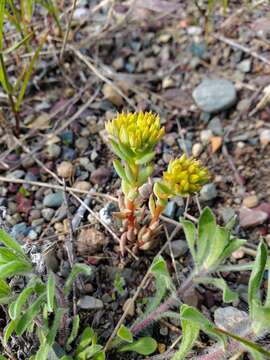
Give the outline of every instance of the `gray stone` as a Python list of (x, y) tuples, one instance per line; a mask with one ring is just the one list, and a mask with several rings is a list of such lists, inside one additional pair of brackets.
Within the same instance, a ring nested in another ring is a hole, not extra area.
[(200, 192), (200, 199), (203, 201), (209, 201), (215, 199), (217, 195), (216, 185), (214, 183), (210, 183), (203, 186)]
[(51, 208), (45, 208), (43, 209), (42, 209), (41, 213), (44, 219), (49, 222), (51, 220), (55, 213), (55, 210)]
[(247, 313), (243, 311), (239, 310), (234, 307), (230, 306), (227, 307), (219, 308), (215, 310), (214, 315), (214, 320), (216, 325), (220, 328), (226, 331), (242, 336), (246, 334), (250, 329), (251, 324)]
[(17, 240), (19, 240), (26, 236), (28, 234), (29, 230), (29, 228), (25, 222), (21, 222), (13, 226), (11, 230), (11, 236)]
[(28, 234), (28, 238), (31, 240), (36, 240), (38, 238), (38, 234), (32, 229), (31, 229)]
[(222, 217), (223, 220), (225, 224), (229, 222), (233, 217), (235, 217), (236, 214), (234, 209), (230, 207), (223, 207), (219, 209), (219, 212)]
[(169, 201), (166, 207), (163, 212), (163, 216), (164, 215), (168, 217), (173, 219), (175, 215), (176, 207), (177, 209), (177, 204), (173, 201)]
[(219, 117), (215, 117), (209, 122), (208, 127), (211, 131), (212, 129), (213, 134), (218, 136), (222, 136), (223, 134), (223, 127), (221, 121)]
[[(171, 242), (171, 247), (172, 253), (174, 257), (174, 258), (178, 258), (186, 253), (188, 249), (188, 245), (187, 245), (186, 241), (182, 240), (176, 240)], [(171, 254), (169, 246), (167, 246), (165, 251), (167, 255), (169, 255)]]
[(59, 145), (55, 144), (49, 144), (45, 149), (45, 154), (48, 160), (52, 160), (58, 158), (61, 152), (61, 147)]
[(183, 152), (188, 152), (186, 153), (191, 154), (192, 148), (192, 143), (191, 141), (187, 139), (183, 140), (184, 139), (179, 139), (177, 140), (180, 147)]
[(115, 203), (111, 202), (110, 202), (106, 204), (106, 206), (101, 209), (100, 209), (99, 213), (100, 217), (101, 220), (108, 225), (110, 225), (115, 222), (115, 219), (113, 217), (113, 212), (115, 212), (119, 210)]
[(87, 138), (83, 137), (79, 137), (75, 142), (75, 145), (78, 150), (82, 153), (85, 152), (89, 145), (89, 140)]
[(20, 179), (24, 177), (25, 173), (25, 171), (21, 170), (16, 170), (12, 172), (7, 175), (7, 178), (11, 178)]
[(234, 105), (236, 101), (237, 97), (236, 90), (232, 82), (228, 80), (220, 79), (207, 79), (202, 81), (200, 85), (196, 87), (193, 93), (193, 97), (198, 107), (202, 110), (209, 113), (216, 113), (227, 109)]
[(56, 208), (60, 207), (64, 200), (64, 196), (62, 191), (60, 191), (58, 192), (46, 195), (44, 199), (43, 200), (43, 206), (45, 207)]
[(237, 66), (238, 70), (239, 70), (244, 73), (246, 73), (250, 72), (251, 68), (251, 60), (249, 59), (248, 59), (241, 61)]
[(78, 306), (80, 309), (87, 310), (99, 310), (103, 308), (104, 306), (102, 301), (101, 300), (91, 296), (85, 295), (86, 296), (82, 296), (78, 301)]

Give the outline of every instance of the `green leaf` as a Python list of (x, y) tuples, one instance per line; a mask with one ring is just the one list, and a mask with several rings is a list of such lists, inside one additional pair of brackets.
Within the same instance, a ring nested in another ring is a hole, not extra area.
[(78, 314), (74, 316), (72, 324), (72, 329), (67, 341), (67, 345), (69, 345), (77, 338), (79, 329), (80, 319), (79, 315)]
[(6, 327), (4, 331), (4, 335), (3, 340), (4, 345), (6, 346), (11, 335), (15, 329), (16, 326), (18, 321), (14, 320), (13, 321), (12, 319)]
[(232, 264), (219, 266), (216, 270), (216, 271), (221, 272), (234, 272), (245, 271), (252, 270), (254, 263), (252, 262), (247, 262), (249, 263), (239, 264)]
[(83, 332), (81, 336), (79, 344), (76, 351), (76, 354), (80, 353), (83, 350), (90, 344), (91, 344), (95, 336), (95, 333), (93, 329), (89, 327), (86, 327)]
[(220, 261), (220, 257), (223, 253), (223, 252), (229, 241), (230, 235), (229, 231), (224, 228), (217, 225), (214, 240), (215, 243), (214, 246), (210, 247), (209, 255), (208, 256), (204, 263), (205, 267), (209, 269), (210, 269), (219, 265)]
[(162, 275), (168, 277), (170, 277), (165, 260), (163, 258), (160, 254), (159, 256), (155, 257), (151, 266), (150, 270), (153, 274), (158, 273), (156, 274)]
[(198, 226), (198, 235), (197, 250), (197, 254), (198, 264), (201, 265), (203, 264), (210, 250), (211, 249), (215, 246), (214, 242), (216, 229), (216, 220), (214, 215), (210, 209), (211, 208), (205, 207), (207, 208), (204, 208), (200, 216)]
[(117, 333), (117, 335), (118, 337), (122, 339), (122, 340), (126, 342), (131, 343), (133, 342), (133, 336), (129, 329), (123, 325), (122, 324)]
[(268, 280), (267, 293), (264, 305), (265, 307), (269, 307), (270, 309), (270, 260), (268, 257), (267, 264)]
[(10, 47), (2, 51), (0, 51), (3, 55), (6, 55), (16, 50), (24, 44), (31, 38), (32, 38), (34, 34), (33, 33), (33, 32), (27, 35), (21, 40)]
[(11, 290), (9, 286), (4, 280), (0, 279), (0, 299), (4, 297), (9, 296), (11, 292)]
[(263, 276), (265, 269), (267, 258), (267, 247), (263, 241), (261, 241), (257, 250), (256, 259), (255, 259), (253, 268), (250, 277), (248, 287), (248, 301), (251, 319), (253, 320), (255, 315), (253, 312), (253, 308), (254, 302), (259, 302), (257, 303), (261, 304), (261, 300), (258, 296), (258, 294)]
[(223, 262), (226, 259), (231, 256), (232, 253), (237, 250), (246, 243), (246, 240), (242, 239), (235, 238), (231, 238), (229, 241), (228, 245), (225, 248), (222, 254), (221, 255), (219, 260), (219, 264)]
[(213, 285), (223, 291), (223, 302), (227, 303), (232, 302), (238, 299), (238, 294), (230, 289), (224, 279), (220, 278), (204, 277), (200, 277), (195, 279), (196, 282), (202, 284), (209, 284)]
[(138, 165), (143, 165), (152, 161), (155, 156), (155, 152), (154, 151), (149, 153), (142, 155), (144, 156), (138, 157), (135, 161), (135, 163)]
[(4, 21), (5, 5), (6, 1), (4, 0), (0, 0), (0, 50), (2, 50), (3, 46), (3, 37), (4, 25)]
[(29, 286), (31, 287), (26, 287), (19, 295), (17, 299), (9, 306), (9, 314), (11, 318), (11, 319), (15, 320), (15, 319), (19, 318), (20, 315), (23, 307), (26, 303), (29, 298), (33, 292), (34, 290), (33, 286)]
[(37, 360), (48, 360), (49, 358), (48, 356), (51, 346), (44, 341), (40, 346), (38, 352), (36, 354), (34, 359)]
[(189, 321), (195, 324), (202, 330), (206, 333), (213, 336), (223, 343), (224, 347), (226, 343), (226, 336), (223, 335), (216, 332), (214, 325), (202, 314), (201, 314), (199, 310), (190, 306), (186, 305), (183, 310), (181, 314), (181, 320), (183, 319), (187, 321)]
[(113, 151), (119, 158), (125, 161), (128, 161), (129, 160), (127, 156), (124, 154), (123, 154), (118, 145), (113, 139), (110, 139), (110, 143)]
[(86, 360), (92, 358), (96, 355), (101, 351), (103, 347), (100, 345), (91, 345), (81, 352), (76, 356), (76, 360)]
[(2, 355), (0, 355), (0, 360), (9, 360), (7, 358)]
[(125, 164), (125, 171), (126, 177), (128, 181), (130, 184), (134, 184), (136, 181), (136, 176), (133, 172), (130, 166), (126, 163)]
[(60, 323), (62, 318), (63, 312), (64, 314), (64, 309), (60, 308), (59, 308), (57, 309), (56, 309), (53, 323), (51, 328), (48, 334), (47, 339), (47, 344), (51, 347), (53, 344), (55, 340), (57, 333), (58, 329), (59, 331)]
[(131, 344), (129, 344), (125, 345), (118, 350), (121, 352), (128, 352), (130, 351), (135, 352), (142, 355), (147, 356), (155, 352), (157, 347), (157, 343), (153, 338), (148, 336), (149, 337), (143, 337), (136, 341)]
[(47, 287), (47, 303), (49, 313), (54, 311), (54, 307), (55, 289), (55, 285), (56, 287), (55, 280), (55, 276), (51, 273), (50, 273), (48, 278)]
[[(182, 339), (179, 350), (176, 353), (172, 359), (173, 360), (183, 360), (192, 348), (199, 335), (200, 327), (195, 323), (188, 321), (184, 319), (181, 319), (182, 335)], [(181, 307), (180, 312), (180, 317), (181, 317), (187, 306), (187, 305), (183, 304)]]
[(148, 164), (148, 166), (144, 168), (139, 171), (138, 181), (139, 185), (143, 185), (148, 179), (152, 174), (153, 172), (154, 166), (150, 164), (149, 166)]
[(125, 179), (125, 181), (127, 181), (127, 177), (126, 176), (125, 170), (124, 168), (119, 160), (114, 160), (113, 163), (113, 165), (118, 175), (121, 179)]
[(46, 297), (46, 293), (44, 293), (37, 298), (28, 309), (19, 321), (16, 327), (16, 332), (18, 336), (21, 336), (29, 327), (33, 322), (36, 316), (37, 316), (41, 309), (40, 309), (43, 302), (45, 301)]
[(0, 242), (4, 244), (7, 248), (14, 250), (15, 252), (24, 256), (25, 258), (25, 254), (24, 251), (21, 246), (20, 246), (18, 242), (17, 242), (8, 234), (2, 229), (0, 229)]
[(32, 270), (32, 266), (31, 265), (21, 261), (12, 261), (8, 263), (3, 265), (0, 265), (0, 279), (4, 279), (8, 277), (11, 277), (17, 275), (21, 275), (27, 273), (28, 273)]
[(70, 292), (72, 285), (74, 282), (77, 276), (81, 273), (86, 274), (84, 275), (90, 276), (92, 271), (91, 267), (85, 264), (77, 263), (73, 266), (73, 267), (69, 276), (66, 281), (64, 288), (64, 293), (66, 296)]
[(31, 20), (31, 19), (33, 11), (34, 1), (32, 0), (21, 0), (21, 5), (22, 17), (28, 24)]
[(43, 46), (47, 39), (47, 34), (46, 34), (41, 41), (35, 52), (33, 57), (31, 60), (27, 70), (24, 77), (20, 91), (17, 99), (15, 104), (15, 108), (18, 113), (19, 110), (24, 97), (29, 81), (33, 71), (34, 66), (38, 58), (39, 54), (42, 49)]
[(181, 219), (181, 224), (182, 224), (186, 239), (187, 243), (188, 243), (189, 249), (195, 264), (195, 267), (197, 264), (197, 257), (195, 249), (196, 235), (196, 229), (194, 224), (190, 221), (189, 220)]
[(14, 252), (14, 251), (4, 247), (1, 247), (0, 250), (0, 265), (3, 265), (12, 261), (17, 260), (18, 260), (18, 254)]
[(269, 331), (270, 327), (270, 308), (262, 306), (256, 300), (254, 301), (253, 302), (252, 309), (253, 315), (252, 328), (254, 332), (258, 337), (263, 335), (264, 334)]

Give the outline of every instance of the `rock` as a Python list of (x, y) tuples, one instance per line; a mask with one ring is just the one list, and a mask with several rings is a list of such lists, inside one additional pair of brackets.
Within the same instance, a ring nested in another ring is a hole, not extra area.
[(237, 250), (232, 253), (232, 257), (236, 260), (242, 259), (245, 255), (245, 253), (241, 248)]
[(181, 139), (177, 139), (178, 142), (180, 147), (183, 152), (187, 152), (189, 154), (191, 153), (192, 147), (192, 142), (190, 140), (186, 139), (185, 140)]
[(202, 81), (200, 85), (196, 87), (193, 93), (193, 97), (198, 107), (202, 110), (209, 113), (216, 113), (227, 109), (234, 105), (236, 101), (237, 97), (236, 91), (234, 86), (232, 82), (228, 80), (220, 79), (207, 79)]
[(78, 21), (88, 16), (89, 14), (89, 9), (83, 7), (79, 7), (75, 9), (73, 15), (73, 19)]
[(208, 201), (212, 200), (217, 197), (217, 193), (216, 186), (214, 183), (210, 183), (203, 186), (200, 192), (200, 199), (203, 201)]
[(21, 222), (13, 226), (10, 233), (12, 237), (19, 241), (20, 240), (26, 236), (29, 232), (30, 229), (29, 228), (25, 222)]
[(223, 135), (223, 129), (221, 121), (219, 117), (215, 117), (213, 118), (212, 118), (208, 125), (208, 128), (212, 131), (214, 135), (221, 136)]
[(79, 163), (83, 168), (89, 172), (94, 172), (95, 170), (94, 164), (90, 162), (89, 158), (85, 157), (83, 157), (79, 159)]
[(78, 301), (78, 307), (83, 310), (98, 310), (103, 309), (104, 305), (102, 301), (101, 300), (94, 297), (87, 295), (83, 295)]
[(110, 169), (104, 166), (101, 166), (92, 172), (91, 175), (90, 179), (92, 183), (100, 185), (102, 185), (106, 184), (109, 180), (112, 174)]
[(101, 208), (99, 212), (100, 218), (101, 220), (108, 225), (110, 225), (115, 222), (115, 219), (113, 217), (113, 212), (115, 212), (119, 210), (115, 203), (113, 202), (109, 202), (102, 209)]
[(25, 171), (21, 170), (16, 170), (7, 174), (7, 178), (11, 178), (20, 179), (24, 177), (25, 175)]
[(29, 221), (32, 222), (32, 221), (40, 218), (41, 217), (41, 213), (40, 210), (36, 209), (34, 209), (30, 211), (29, 216)]
[(256, 226), (264, 223), (268, 218), (268, 214), (265, 212), (260, 210), (250, 209), (243, 207), (239, 210), (240, 227), (241, 226), (243, 228), (255, 227)]
[(31, 156), (25, 155), (22, 159), (22, 166), (26, 169), (27, 169), (35, 165), (35, 161)]
[(175, 215), (176, 207), (177, 209), (177, 204), (173, 201), (169, 201), (162, 214), (168, 217), (173, 219)]
[(61, 206), (64, 200), (64, 196), (62, 191), (57, 192), (53, 193), (52, 193), (45, 196), (43, 200), (43, 206), (46, 207), (53, 208), (57, 208)]
[(247, 208), (253, 208), (257, 206), (259, 201), (258, 197), (255, 195), (250, 195), (252, 196), (247, 196), (247, 197), (243, 199), (243, 206)]
[(63, 160), (67, 161), (71, 161), (75, 160), (76, 156), (77, 156), (76, 154), (76, 150), (75, 150), (72, 148), (64, 146), (63, 149), (63, 155), (62, 153)]
[(183, 296), (183, 303), (184, 303), (190, 306), (197, 307), (199, 302), (199, 299), (197, 294), (196, 289), (193, 288), (188, 291), (186, 291), (184, 292), (182, 298)]
[(90, 182), (86, 181), (76, 181), (73, 187), (79, 190), (85, 191), (89, 191), (90, 190), (92, 186), (91, 186)]
[(62, 133), (61, 138), (64, 145), (68, 146), (73, 144), (74, 140), (74, 134), (72, 130), (66, 130), (66, 131)]
[(264, 202), (260, 203), (260, 205), (255, 209), (253, 210), (259, 210), (264, 212), (267, 213), (269, 218), (270, 218), (270, 204), (266, 202)]
[(251, 60), (249, 59), (247, 59), (242, 61), (237, 65), (237, 69), (244, 73), (246, 73), (250, 72), (251, 68)]
[(95, 254), (102, 250), (104, 246), (108, 243), (108, 241), (104, 234), (94, 228), (88, 228), (86, 229), (82, 229), (78, 237), (77, 242), (77, 249), (78, 253), (80, 256), (91, 255)]
[(197, 157), (202, 153), (203, 149), (203, 145), (200, 143), (195, 143), (192, 148), (192, 155), (195, 157)]
[[(171, 247), (172, 253), (174, 257), (174, 258), (178, 258), (182, 256), (186, 253), (188, 249), (188, 245), (187, 245), (186, 241), (182, 240), (176, 240), (171, 242)], [(165, 252), (166, 254), (170, 256), (171, 254), (169, 246), (167, 246)]]
[(132, 299), (133, 298), (130, 298), (126, 300), (123, 306), (123, 311), (125, 312), (128, 308), (127, 315), (128, 315), (132, 317), (135, 313), (135, 309), (134, 302)]
[(261, 144), (263, 148), (267, 146), (270, 142), (270, 129), (266, 129), (262, 130), (259, 137), (260, 139), (260, 144)]
[(41, 213), (44, 219), (49, 222), (53, 217), (55, 213), (55, 210), (51, 208), (45, 208), (41, 210)]
[(65, 161), (62, 161), (57, 167), (57, 175), (62, 178), (70, 179), (73, 175), (75, 171), (74, 168), (73, 164), (69, 162)]
[(38, 236), (37, 232), (32, 229), (31, 229), (28, 234), (27, 237), (31, 240), (35, 240), (39, 237)]
[(175, 82), (172, 78), (168, 77), (165, 77), (162, 81), (162, 88), (165, 89), (170, 88), (174, 86)]
[(86, 151), (89, 145), (89, 140), (87, 138), (83, 137), (78, 137), (80, 138), (76, 139), (75, 144), (76, 148), (78, 149), (80, 153), (82, 153)]
[(156, 61), (156, 57), (147, 57), (149, 58), (145, 58), (143, 62), (143, 70), (145, 71), (152, 70), (156, 70), (156, 65), (157, 67)]
[(45, 155), (48, 160), (52, 160), (58, 158), (61, 152), (61, 147), (59, 145), (55, 144), (49, 144), (45, 149), (44, 154), (45, 152)]
[(204, 130), (202, 130), (200, 134), (200, 138), (201, 142), (205, 145), (209, 143), (211, 138), (212, 138), (213, 135), (212, 130), (208, 129)]
[(201, 35), (203, 30), (202, 29), (201, 27), (195, 26), (189, 26), (187, 29), (187, 31), (188, 35), (197, 36)]
[(251, 325), (250, 322), (248, 314), (246, 312), (239, 310), (234, 307), (230, 306), (226, 307), (224, 307), (216, 309), (214, 313), (214, 321), (217, 327), (229, 332), (232, 333), (242, 336), (246, 334), (249, 330)]
[(113, 66), (115, 70), (120, 70), (124, 68), (124, 59), (122, 57), (118, 57), (120, 58), (116, 58), (112, 63), (112, 67)]
[(119, 106), (123, 105), (124, 102), (123, 99), (110, 84), (105, 84), (102, 90), (105, 97), (107, 99), (113, 104), (117, 106)]
[(244, 112), (249, 110), (251, 104), (250, 99), (242, 99), (242, 100), (238, 102), (237, 106), (237, 110), (240, 112)]

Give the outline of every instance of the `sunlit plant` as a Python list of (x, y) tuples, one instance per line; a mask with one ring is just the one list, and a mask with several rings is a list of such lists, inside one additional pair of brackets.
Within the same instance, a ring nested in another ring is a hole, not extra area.
[[(201, 166), (200, 162), (192, 158), (189, 158), (184, 155), (177, 159), (171, 161), (167, 169), (164, 173), (162, 179), (156, 181), (152, 189), (151, 183), (149, 180), (154, 170), (153, 160), (155, 156), (155, 147), (162, 138), (165, 132), (164, 127), (161, 127), (159, 116), (150, 112), (140, 113), (119, 113), (116, 118), (106, 123), (106, 129), (109, 136), (109, 140), (113, 151), (120, 159), (113, 162), (115, 170), (121, 179), (121, 186), (124, 197), (119, 199), (120, 212), (116, 215), (123, 220), (124, 230), (121, 239), (121, 250), (122, 252), (127, 241), (136, 245), (139, 249), (146, 250), (153, 246), (154, 240), (160, 231), (159, 219), (162, 212), (165, 208), (170, 197), (179, 196), (185, 197), (199, 192), (202, 186), (209, 181), (209, 176), (207, 168)], [(148, 200), (149, 209), (151, 218), (148, 224), (143, 221), (145, 210), (144, 203)], [(143, 187), (147, 187), (148, 192), (145, 196), (142, 192)]]

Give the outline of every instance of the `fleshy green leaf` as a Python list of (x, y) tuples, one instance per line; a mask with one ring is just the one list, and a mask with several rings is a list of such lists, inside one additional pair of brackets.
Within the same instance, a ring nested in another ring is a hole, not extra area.
[(214, 242), (216, 229), (216, 220), (214, 215), (210, 209), (211, 208), (205, 207), (207, 208), (204, 208), (200, 216), (198, 226), (198, 235), (197, 250), (197, 254), (198, 264), (201, 265), (203, 264), (211, 248), (211, 247), (215, 246)]
[(32, 269), (31, 265), (21, 261), (12, 261), (8, 263), (3, 265), (0, 265), (0, 279), (4, 279), (8, 277), (11, 277), (17, 275), (21, 275), (30, 272)]
[(53, 274), (51, 273), (50, 273), (48, 278), (47, 285), (47, 302), (48, 310), (49, 312), (53, 312), (54, 308), (55, 289), (55, 278)]
[(90, 344), (92, 343), (94, 336), (95, 338), (95, 333), (93, 329), (89, 327), (86, 327), (83, 332), (81, 336), (79, 344), (76, 351), (76, 354), (80, 353), (83, 350)]
[(8, 234), (2, 229), (0, 229), (0, 242), (4, 244), (7, 248), (14, 250), (15, 252), (24, 256), (25, 256), (25, 254), (22, 248), (19, 244), (18, 242), (17, 242)]
[(155, 155), (155, 154), (154, 150), (153, 152), (148, 153), (136, 159), (135, 163), (139, 165), (143, 165), (152, 161)]
[(124, 168), (119, 160), (114, 160), (113, 163), (115, 169), (119, 177), (126, 180), (127, 182), (127, 179)]
[(187, 242), (189, 247), (190, 252), (194, 261), (195, 265), (197, 265), (197, 257), (195, 248), (196, 236), (196, 229), (194, 224), (190, 221), (189, 220), (181, 219), (181, 224), (182, 224), (186, 239)]
[(152, 166), (154, 165), (148, 165), (148, 166), (140, 170), (138, 178), (138, 182), (140, 186), (141, 185), (145, 183), (146, 183), (146, 182), (153, 172), (154, 167)]
[(129, 329), (123, 325), (122, 324), (117, 333), (117, 336), (126, 342), (131, 343), (133, 342), (133, 336)]
[(73, 318), (72, 327), (72, 328), (69, 338), (68, 336), (67, 345), (69, 345), (75, 340), (78, 335), (80, 320), (80, 318), (78, 314)]
[(21, 336), (29, 327), (33, 322), (33, 321), (40, 311), (41, 306), (43, 302), (44, 302), (46, 298), (46, 294), (44, 293), (38, 297), (28, 309), (19, 321), (16, 327), (16, 332), (18, 336)]
[[(172, 359), (173, 360), (183, 360), (192, 348), (199, 335), (200, 327), (196, 323), (188, 321), (184, 319), (181, 319), (182, 335), (182, 339), (179, 350), (176, 353)], [(181, 307), (180, 312), (180, 318), (183, 312), (184, 312), (187, 305), (183, 304)]]
[(130, 351), (135, 352), (142, 355), (147, 356), (155, 352), (157, 347), (157, 342), (151, 337), (143, 337), (138, 340), (130, 344), (125, 345), (118, 350), (121, 352), (128, 352)]
[(261, 304), (261, 300), (258, 296), (258, 292), (260, 288), (261, 283), (265, 269), (267, 258), (267, 248), (264, 242), (262, 240), (257, 250), (257, 253), (253, 268), (250, 276), (248, 288), (248, 301), (250, 312), (251, 319), (253, 320), (255, 315), (253, 312), (253, 308), (254, 302), (259, 302), (257, 303)]
[(238, 294), (230, 289), (224, 279), (220, 278), (204, 277), (200, 277), (202, 278), (196, 278), (196, 282), (198, 283), (205, 284), (211, 284), (223, 291), (223, 302), (227, 303), (232, 302), (238, 299)]
[(103, 348), (101, 345), (91, 345), (81, 352), (76, 356), (76, 360), (82, 360), (91, 359), (95, 357)]
[(237, 250), (246, 243), (246, 240), (243, 239), (233, 238), (231, 239), (230, 239), (228, 244), (225, 248), (223, 252), (220, 257), (219, 262), (220, 263), (221, 263), (226, 259), (231, 256), (232, 253)]
[(223, 253), (224, 249), (228, 243), (229, 241), (230, 235), (229, 231), (224, 228), (217, 225), (214, 240), (215, 243), (214, 246), (210, 247), (209, 255), (204, 263), (205, 266), (209, 269), (218, 265), (220, 257)]

